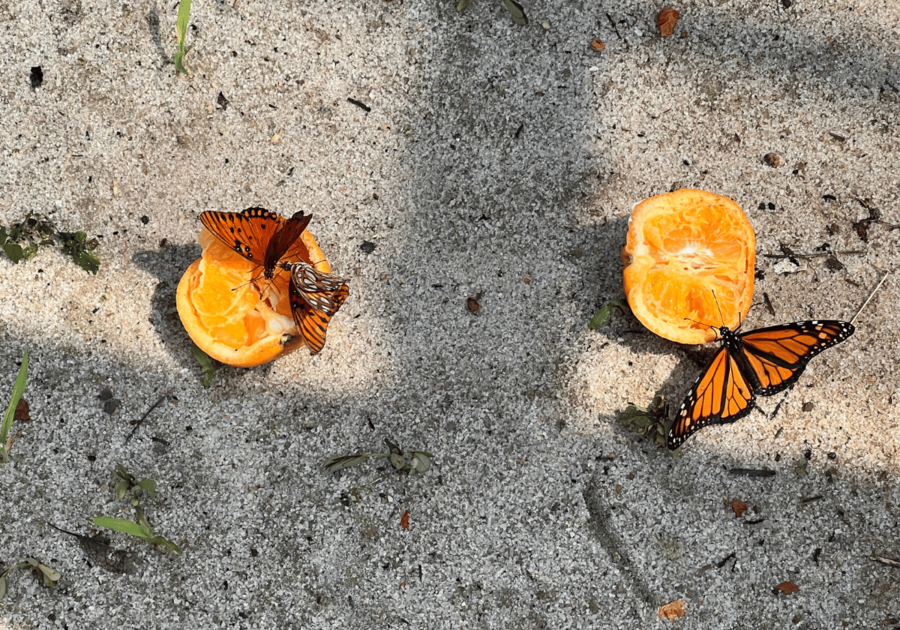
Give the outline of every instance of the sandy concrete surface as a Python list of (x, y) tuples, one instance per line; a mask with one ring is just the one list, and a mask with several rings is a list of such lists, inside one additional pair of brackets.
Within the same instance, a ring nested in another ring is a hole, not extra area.
[[(100, 240), (101, 271), (91, 276), (52, 247), (18, 266), (0, 257), (0, 396), (8, 396), (25, 348), (32, 355), (27, 389), (31, 420), (19, 423), (10, 462), (0, 466), (0, 566), (33, 556), (64, 574), (52, 592), (22, 569), (11, 574), (0, 612), (2, 630), (41, 628), (900, 628), (900, 570), (869, 560), (871, 555), (900, 559), (900, 293), (894, 272), (858, 320), (854, 337), (814, 359), (792, 391), (758, 401), (760, 409), (733, 425), (700, 430), (676, 457), (628, 433), (615, 418), (629, 401), (646, 405), (657, 392), (679, 404), (700, 370), (696, 353), (647, 332), (629, 315), (591, 332), (586, 325), (597, 308), (622, 296), (620, 252), (633, 203), (684, 186), (731, 196), (747, 213), (757, 233), (757, 295), (748, 328), (811, 318), (850, 319), (883, 272), (896, 271), (900, 240), (900, 4), (883, 0), (696, 0), (674, 5), (681, 14), (673, 37), (661, 38), (655, 25), (661, 2), (524, 2), (531, 25), (515, 26), (500, 1), (476, 0), (460, 15), (451, 1), (194, 1), (184, 77), (174, 69), (176, 3), (25, 0), (0, 4), (0, 218), (6, 226), (33, 210)], [(331, 324), (324, 352), (311, 358), (305, 350), (256, 369), (223, 368), (206, 390), (173, 303), (177, 281), (198, 254), (199, 212), (251, 207), (315, 215), (310, 227), (336, 272), (350, 279), (351, 296)], [(128, 553), (128, 571), (119, 573), (47, 523), (92, 536), (91, 517), (134, 515), (112, 492), (112, 472), (120, 461), (136, 476), (157, 480), (160, 498), (143, 502), (155, 530), (186, 549), (180, 557), (114, 532), (109, 544)], [(382, 459), (327, 476), (319, 468), (330, 455), (381, 450), (385, 436), (406, 449), (433, 452), (435, 465), (424, 475), (401, 477)], [(687, 606), (680, 621), (659, 620), (656, 607), (681, 598)], [(112, 415), (103, 410), (105, 388), (122, 404)], [(769, 478), (735, 475), (734, 468), (775, 471)], [(783, 245), (808, 258), (779, 259)], [(788, 595), (774, 589), (787, 581), (800, 589)], [(128, 441), (134, 424), (165, 394)], [(732, 500), (748, 504), (738, 518)]]

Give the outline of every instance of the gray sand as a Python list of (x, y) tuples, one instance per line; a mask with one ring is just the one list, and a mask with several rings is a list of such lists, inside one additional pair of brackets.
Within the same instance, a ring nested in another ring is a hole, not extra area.
[[(64, 573), (53, 592), (23, 571), (14, 572), (0, 612), (0, 628), (590, 628), (874, 628), (900, 625), (899, 572), (866, 556), (900, 557), (900, 340), (898, 282), (894, 273), (860, 317), (854, 337), (813, 360), (800, 382), (736, 424), (700, 431), (676, 457), (628, 433), (614, 417), (630, 401), (645, 405), (659, 392), (678, 405), (700, 370), (694, 352), (644, 331), (630, 315), (592, 332), (585, 326), (597, 308), (622, 296), (620, 256), (631, 206), (643, 198), (686, 186), (730, 196), (745, 209), (757, 232), (759, 279), (748, 328), (812, 318), (850, 319), (883, 272), (897, 267), (900, 216), (900, 7), (872, 0), (686, 2), (674, 36), (662, 39), (654, 23), (660, 3), (526, 2), (531, 25), (517, 27), (497, 0), (477, 0), (460, 16), (452, 2), (195, 2), (188, 39), (190, 78), (174, 71), (176, 4), (30, 1), (0, 5), (0, 218), (6, 226), (31, 211), (49, 214), (65, 230), (83, 229), (101, 241), (101, 271), (93, 277), (53, 248), (18, 266), (0, 258), (0, 397), (8, 397), (24, 348), (32, 355), (26, 397), (32, 413), (0, 474), (0, 566), (33, 556)], [(174, 307), (175, 286), (198, 254), (199, 212), (251, 207), (314, 213), (311, 229), (337, 272), (350, 279), (351, 297), (330, 325), (325, 351), (312, 358), (305, 349), (258, 369), (223, 368), (206, 390)], [(131, 572), (113, 574), (48, 523), (89, 535), (93, 516), (134, 516), (110, 489), (116, 462), (159, 483), (160, 499), (144, 501), (155, 530), (186, 548), (180, 558), (115, 532), (110, 542), (131, 554)], [(434, 467), (422, 476), (400, 477), (381, 459), (327, 477), (318, 470), (330, 455), (380, 450), (384, 438), (435, 454)], [(655, 607), (682, 598), (688, 612), (679, 622), (660, 621)], [(797, 253), (854, 252), (783, 263), (782, 244)], [(104, 413), (99, 395), (107, 387), (122, 404), (112, 416)], [(862, 238), (854, 224), (870, 215), (865, 204), (882, 212)], [(775, 477), (732, 476), (730, 468), (772, 469)], [(169, 394), (126, 442), (134, 425), (164, 392)], [(772, 592), (786, 580), (800, 587), (791, 596)], [(736, 519), (731, 500), (746, 501), (748, 512)], [(30, 69), (40, 66), (44, 83), (33, 89)], [(465, 300), (478, 295), (482, 311), (470, 314)], [(607, 43), (602, 54), (588, 48), (594, 37)]]

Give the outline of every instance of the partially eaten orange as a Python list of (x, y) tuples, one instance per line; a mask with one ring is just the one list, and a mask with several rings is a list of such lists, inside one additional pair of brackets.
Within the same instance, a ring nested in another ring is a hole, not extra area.
[(629, 304), (636, 317), (651, 331), (670, 340), (687, 344), (699, 344), (715, 341), (716, 335), (709, 326), (737, 327), (750, 309), (753, 294), (755, 259), (755, 236), (752, 226), (741, 208), (731, 199), (701, 190), (684, 189), (649, 198), (636, 205), (630, 219), (626, 245), (622, 253), (624, 264), (624, 287)]
[[(280, 270), (271, 281), (264, 279), (259, 266), (230, 249), (204, 227), (199, 238), (203, 251), (202, 256), (188, 267), (177, 287), (176, 304), (180, 318), (190, 337), (199, 348), (216, 360), (236, 367), (250, 367), (262, 364), (284, 355), (304, 345), (302, 338), (296, 334), (288, 294), (289, 273)], [(312, 235), (306, 229), (300, 238), (305, 248), (298, 258), (285, 258), (284, 262), (305, 261), (326, 274), (331, 268)]]

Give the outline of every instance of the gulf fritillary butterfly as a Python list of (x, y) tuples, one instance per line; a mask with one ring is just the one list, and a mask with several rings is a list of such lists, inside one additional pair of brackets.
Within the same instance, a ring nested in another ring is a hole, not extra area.
[(201, 213), (200, 219), (208, 230), (231, 249), (245, 258), (262, 266), (265, 279), (272, 280), (279, 268), (290, 272), (289, 295), (292, 316), (300, 334), (314, 355), (324, 348), (327, 324), (349, 295), (349, 289), (344, 278), (321, 272), (308, 263), (282, 261), (287, 258), (298, 257), (305, 247), (299, 238), (313, 217), (300, 211), (288, 219), (262, 208), (247, 208), (240, 213), (208, 211)]
[(316, 354), (324, 347), (327, 325), (349, 295), (349, 289), (344, 278), (316, 270), (313, 266), (303, 262), (292, 263), (288, 262), (280, 265), (283, 269), (290, 271), (291, 275), (289, 293), (292, 315), (296, 325), (312, 354)]
[(300, 211), (288, 219), (262, 208), (254, 207), (246, 209), (239, 213), (208, 211), (201, 213), (200, 218), (204, 226), (223, 243), (248, 260), (263, 266), (263, 275), (268, 280), (272, 280), (282, 259), (296, 257), (306, 248), (299, 238), (313, 217)]

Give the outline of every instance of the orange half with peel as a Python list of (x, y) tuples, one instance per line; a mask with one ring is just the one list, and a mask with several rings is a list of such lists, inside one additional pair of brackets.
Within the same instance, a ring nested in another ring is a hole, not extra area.
[(710, 326), (736, 328), (749, 311), (753, 295), (755, 260), (755, 236), (752, 226), (741, 208), (731, 199), (701, 190), (684, 189), (649, 198), (636, 205), (630, 219), (626, 245), (622, 253), (624, 264), (624, 287), (629, 304), (636, 317), (651, 331), (670, 340), (686, 344), (699, 344), (715, 341), (716, 335)]
[[(291, 312), (289, 294), (290, 273), (279, 269), (271, 281), (264, 279), (260, 266), (230, 249), (204, 227), (199, 238), (203, 251), (202, 256), (188, 267), (179, 283), (176, 294), (176, 304), (181, 321), (194, 343), (209, 356), (223, 363), (238, 367), (253, 367), (283, 356), (304, 345), (303, 339), (297, 334)], [(331, 268), (310, 232), (306, 230), (299, 236), (305, 248), (297, 258), (285, 258), (282, 262), (307, 262), (320, 271), (328, 273)]]

